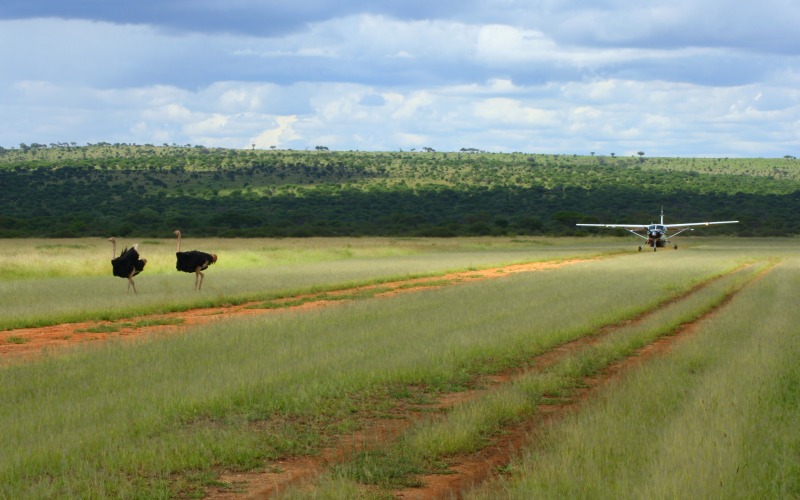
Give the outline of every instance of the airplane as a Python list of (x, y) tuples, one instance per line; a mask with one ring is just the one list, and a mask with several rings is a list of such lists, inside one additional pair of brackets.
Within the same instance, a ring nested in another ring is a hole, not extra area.
[[(670, 241), (670, 238), (674, 238), (683, 232), (689, 230), (694, 230), (691, 226), (703, 226), (738, 223), (740, 221), (726, 221), (698, 222), (674, 224), (664, 224), (664, 212), (662, 206), (660, 224), (585, 224), (579, 223), (575, 225), (579, 226), (590, 227), (620, 228), (630, 232), (635, 235), (646, 240), (646, 245), (652, 247), (654, 252), (659, 247), (664, 247), (666, 243), (671, 244), (677, 250), (678, 246)], [(674, 228), (680, 230), (670, 235), (666, 233)], [(639, 231), (644, 231), (646, 235), (640, 234)], [(642, 250), (641, 244), (638, 251)]]

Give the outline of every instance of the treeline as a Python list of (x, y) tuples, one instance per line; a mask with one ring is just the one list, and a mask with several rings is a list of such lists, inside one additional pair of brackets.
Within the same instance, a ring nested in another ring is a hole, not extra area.
[(789, 216), (800, 209), (800, 165), (791, 159), (710, 160), (559, 155), (409, 152), (381, 153), (314, 151), (259, 151), (101, 144), (81, 147), (73, 145), (0, 150), (0, 237), (169, 236), (176, 227), (195, 236), (265, 237), (296, 236), (439, 236), (541, 234), (554, 235), (586, 234), (575, 222), (654, 222), (662, 205), (669, 221), (739, 219), (739, 225), (710, 229), (708, 233), (764, 236), (800, 234), (800, 219)]

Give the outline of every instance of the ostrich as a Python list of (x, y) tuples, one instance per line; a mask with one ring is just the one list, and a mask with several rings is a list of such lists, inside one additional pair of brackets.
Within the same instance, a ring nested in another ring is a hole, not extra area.
[(209, 265), (214, 264), (217, 260), (217, 255), (194, 250), (186, 252), (180, 252), (181, 236), (181, 231), (177, 230), (173, 233), (177, 235), (176, 268), (179, 271), (190, 273), (194, 272), (196, 275), (195, 290), (200, 290), (202, 287), (202, 282), (204, 277), (203, 270), (207, 269)]
[(127, 292), (132, 287), (135, 293), (137, 293), (133, 277), (139, 274), (144, 269), (147, 259), (140, 259), (137, 249), (138, 243), (133, 245), (130, 249), (124, 248), (118, 257), (116, 257), (116, 238), (112, 237), (108, 239), (112, 244), (112, 271), (114, 276), (120, 277), (128, 279), (128, 285)]

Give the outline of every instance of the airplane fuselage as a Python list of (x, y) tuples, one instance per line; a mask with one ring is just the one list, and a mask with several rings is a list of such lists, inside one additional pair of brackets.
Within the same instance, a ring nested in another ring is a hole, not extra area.
[(652, 224), (647, 227), (647, 245), (651, 247), (664, 247), (665, 242), (662, 238), (666, 231), (666, 227), (660, 224)]

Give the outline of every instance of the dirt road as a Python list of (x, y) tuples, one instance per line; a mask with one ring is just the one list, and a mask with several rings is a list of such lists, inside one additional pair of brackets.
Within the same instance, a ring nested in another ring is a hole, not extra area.
[(277, 308), (261, 308), (263, 301), (232, 306), (195, 309), (179, 312), (135, 317), (112, 321), (94, 321), (60, 324), (43, 327), (0, 331), (0, 360), (36, 357), (41, 354), (78, 345), (95, 343), (115, 338), (133, 338), (160, 333), (187, 332), (193, 326), (239, 316), (271, 314), (277, 311), (296, 310), (325, 306), (340, 302), (337, 297), (344, 297), (371, 290), (376, 291), (376, 296), (388, 296), (399, 293), (409, 293), (419, 289), (446, 286), (478, 280), (500, 278), (514, 273), (538, 271), (556, 268), (595, 259), (576, 259), (556, 262), (537, 262), (449, 274), (427, 278), (411, 279), (309, 295), (287, 297), (270, 302), (287, 304)]

